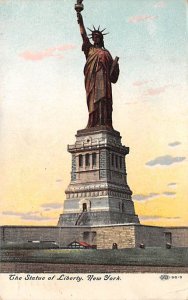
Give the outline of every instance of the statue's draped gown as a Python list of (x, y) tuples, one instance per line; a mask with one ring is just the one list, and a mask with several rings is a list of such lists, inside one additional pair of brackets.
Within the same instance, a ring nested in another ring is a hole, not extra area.
[(83, 44), (82, 49), (84, 51), (86, 58), (86, 62), (84, 70), (85, 80), (85, 84), (87, 100), (87, 104), (89, 113), (89, 118), (87, 128), (103, 125), (107, 126), (112, 127), (112, 91), (111, 82), (116, 82), (117, 78), (112, 77), (118, 77), (119, 74), (116, 69), (115, 75), (110, 76), (110, 72), (113, 61), (110, 52), (103, 48), (97, 48), (93, 46), (90, 42), (88, 38), (86, 38)]

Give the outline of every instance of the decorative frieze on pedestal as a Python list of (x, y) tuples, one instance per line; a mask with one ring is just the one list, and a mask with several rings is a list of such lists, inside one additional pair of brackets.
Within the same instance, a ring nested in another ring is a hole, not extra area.
[(127, 175), (126, 170), (125, 157), (129, 152), (129, 148), (122, 145), (120, 133), (105, 126), (100, 126), (96, 127), (77, 131), (76, 142), (74, 145), (68, 145), (68, 150), (72, 155), (72, 164), (71, 181), (66, 191), (66, 199), (64, 202), (64, 212), (60, 216), (58, 226), (81, 226), (109, 224), (130, 223), (139, 223), (138, 217), (135, 213), (133, 202), (131, 198), (132, 193), (127, 183)]

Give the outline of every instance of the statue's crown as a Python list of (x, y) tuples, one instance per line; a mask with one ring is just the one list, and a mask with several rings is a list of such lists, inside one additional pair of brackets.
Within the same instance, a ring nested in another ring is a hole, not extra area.
[(105, 28), (102, 30), (100, 30), (100, 25), (99, 25), (97, 30), (94, 26), (93, 24), (93, 29), (95, 30), (93, 30), (89, 28), (87, 29), (90, 30), (91, 34), (89, 34), (89, 35), (91, 39), (94, 34), (98, 34), (102, 37), (105, 35), (110, 34), (108, 33), (103, 32), (107, 29)]

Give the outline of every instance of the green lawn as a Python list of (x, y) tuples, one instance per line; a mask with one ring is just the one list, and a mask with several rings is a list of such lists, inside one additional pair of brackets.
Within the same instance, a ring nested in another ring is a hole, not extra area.
[(0, 250), (0, 261), (5, 262), (36, 262), (51, 263), (74, 264), (91, 264), (114, 265), (128, 265), (169, 266), (188, 266), (188, 248), (173, 248), (169, 249), (161, 248), (147, 248), (145, 249), (136, 248), (132, 249), (123, 249), (113, 250), (109, 249), (105, 250), (87, 249), (82, 250), (80, 249), (77, 250), (73, 249), (50, 249), (36, 250), (38, 249), (22, 250), (18, 249), (12, 250)]

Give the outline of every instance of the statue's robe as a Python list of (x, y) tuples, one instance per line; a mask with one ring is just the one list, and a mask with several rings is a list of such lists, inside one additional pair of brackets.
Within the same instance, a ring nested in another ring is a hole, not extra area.
[(84, 51), (86, 58), (86, 62), (84, 70), (85, 80), (85, 84), (87, 99), (87, 103), (89, 114), (89, 118), (87, 127), (93, 127), (103, 125), (107, 126), (112, 127), (112, 91), (111, 82), (116, 83), (119, 73), (119, 66), (111, 75), (111, 69), (113, 61), (110, 52), (103, 48), (96, 48), (90, 43), (87, 37), (83, 44), (82, 49)]

